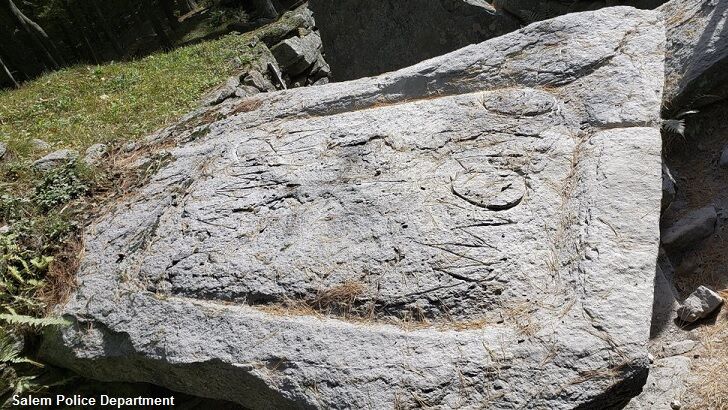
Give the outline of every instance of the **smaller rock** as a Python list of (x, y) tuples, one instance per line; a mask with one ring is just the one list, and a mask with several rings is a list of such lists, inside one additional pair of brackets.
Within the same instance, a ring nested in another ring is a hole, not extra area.
[(7, 151), (7, 146), (4, 142), (0, 142), (0, 159), (2, 159)]
[(689, 296), (677, 310), (678, 317), (685, 322), (691, 323), (706, 317), (721, 305), (723, 300), (716, 292), (704, 286), (700, 286)]
[(8, 234), (6, 233), (10, 232), (10, 227), (7, 225), (2, 225), (4, 226), (0, 227), (0, 234)]
[(672, 402), (671, 400), (670, 406), (672, 410), (677, 410), (681, 409), (681, 404), (679, 400), (673, 400)]
[(122, 147), (122, 151), (127, 153), (132, 152), (140, 148), (141, 144), (137, 142), (129, 142)]
[(271, 51), (281, 68), (292, 77), (301, 74), (315, 63), (320, 53), (321, 43), (321, 39), (317, 32), (313, 32), (303, 37), (292, 37), (281, 42), (272, 47)]
[(675, 198), (677, 189), (675, 180), (672, 175), (668, 167), (663, 163), (662, 168), (662, 197), (661, 208), (663, 211), (668, 208)]
[(46, 141), (39, 139), (36, 138), (31, 140), (31, 144), (35, 150), (47, 150), (51, 149), (51, 145), (46, 142)]
[(709, 236), (714, 232), (717, 219), (716, 209), (712, 206), (708, 206), (693, 211), (689, 213), (670, 227), (662, 232), (662, 243), (668, 250), (677, 251), (685, 249), (694, 245), (699, 241)]
[(55, 151), (41, 158), (33, 163), (33, 167), (39, 170), (43, 171), (47, 171), (59, 166), (64, 165), (68, 163), (77, 159), (79, 155), (77, 151), (66, 149)]
[(722, 168), (728, 168), (728, 146), (727, 146), (725, 147), (724, 147), (719, 160), (719, 166)]
[(234, 76), (227, 79), (225, 83), (207, 94), (203, 99), (203, 105), (212, 106), (217, 105), (221, 103), (227, 99), (235, 96), (236, 90), (240, 84), (240, 80), (239, 76)]
[(244, 85), (237, 88), (235, 94), (236, 97), (243, 98), (258, 94), (261, 92), (258, 88), (252, 86)]
[(92, 145), (85, 151), (85, 155), (83, 161), (90, 165), (94, 165), (98, 163), (101, 159), (108, 151), (108, 147), (106, 144), (98, 143)]
[(331, 75), (331, 71), (330, 67), (321, 54), (319, 54), (317, 59), (313, 66), (312, 66), (308, 75), (308, 80), (309, 84), (312, 84), (323, 78), (329, 78)]
[(267, 92), (276, 90), (275, 86), (257, 70), (251, 70), (244, 76), (241, 84), (254, 87), (260, 91)]
[(681, 341), (669, 343), (663, 347), (663, 357), (669, 357), (683, 354), (688, 352), (695, 348), (698, 342), (693, 340), (685, 340)]

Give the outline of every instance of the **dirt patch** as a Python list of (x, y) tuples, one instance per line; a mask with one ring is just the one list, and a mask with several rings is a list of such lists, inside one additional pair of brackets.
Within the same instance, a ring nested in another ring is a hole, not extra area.
[(728, 288), (728, 265), (724, 262), (728, 251), (728, 225), (726, 221), (728, 206), (728, 168), (721, 168), (718, 163), (722, 151), (728, 144), (728, 123), (724, 120), (728, 114), (728, 101), (710, 107), (687, 119), (686, 137), (670, 137), (666, 139), (665, 150), (666, 162), (677, 182), (677, 193), (675, 201), (663, 214), (661, 223), (663, 228), (668, 227), (691, 210), (711, 205), (716, 208), (719, 218), (714, 234), (681, 255), (670, 255), (671, 261), (676, 268), (675, 285), (682, 298), (686, 297), (700, 285), (706, 285), (718, 290)]
[[(711, 205), (716, 208), (718, 219), (714, 233), (681, 254), (668, 255), (675, 269), (674, 284), (679, 302), (685, 298), (701, 284), (722, 292), (724, 298), (728, 297), (728, 265), (725, 260), (728, 253), (728, 168), (720, 168), (719, 161), (722, 152), (728, 145), (728, 102), (722, 102), (703, 109), (698, 113), (687, 118), (685, 137), (665, 136), (665, 160), (676, 181), (677, 193), (674, 203), (663, 213), (661, 224), (664, 230), (691, 210)], [(719, 312), (687, 328), (676, 322), (674, 329), (667, 338), (679, 340), (685, 338), (699, 340), (698, 347), (686, 354), (692, 359), (691, 371), (686, 392), (682, 398), (683, 408), (696, 409), (728, 409), (728, 312), (722, 306)]]

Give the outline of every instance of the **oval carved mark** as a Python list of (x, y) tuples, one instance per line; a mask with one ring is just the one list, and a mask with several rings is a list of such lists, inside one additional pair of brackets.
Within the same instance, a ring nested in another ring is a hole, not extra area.
[(526, 192), (525, 181), (520, 175), (510, 171), (496, 171), (492, 173), (468, 173), (460, 175), (452, 181), (452, 190), (455, 195), (464, 200), (474, 205), (496, 211), (506, 210), (514, 207), (520, 203)]

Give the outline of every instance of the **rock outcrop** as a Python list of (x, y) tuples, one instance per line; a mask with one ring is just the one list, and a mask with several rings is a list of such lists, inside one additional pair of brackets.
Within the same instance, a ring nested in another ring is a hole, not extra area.
[(571, 13), (592, 10), (610, 6), (625, 5), (648, 9), (664, 4), (664, 0), (605, 0), (583, 1), (537, 0), (416, 0), (412, 1), (382, 0), (374, 3), (358, 0), (310, 0), (309, 5), (319, 23), (327, 60), (332, 66), (333, 78), (338, 81), (354, 79), (379, 74), (400, 68), (514, 31), (533, 22)]
[(669, 57), (666, 62), (665, 107), (670, 114), (674, 114), (681, 110), (697, 108), (724, 98), (728, 97), (728, 87), (723, 86), (728, 82), (728, 2), (711, 0), (685, 0), (681, 1), (671, 1), (657, 9), (663, 13), (666, 23), (668, 41), (667, 48)]
[(320, 85), (328, 83), (331, 70), (323, 55), (321, 39), (311, 12), (307, 7), (303, 5), (286, 13), (278, 20), (253, 32), (254, 39), (250, 44), (250, 53), (255, 56), (248, 69), (231, 77), (223, 84), (208, 93), (203, 99), (203, 105), (215, 106), (229, 99), (246, 97), (259, 93), (311, 85)]
[(647, 375), (647, 354), (662, 186), (659, 117), (664, 79), (664, 30), (660, 13), (620, 7), (559, 17), (380, 77), (257, 95), (221, 104), (209, 123), (192, 132), (196, 137), (170, 150), (174, 160), (161, 168), (148, 185), (87, 230), (76, 295), (59, 312), (75, 324), (45, 337), (43, 351), (47, 360), (101, 380), (144, 381), (196, 395), (238, 402), (249, 408), (383, 408), (425, 406), (448, 408), (609, 408), (622, 404), (639, 391)]
[(50, 153), (39, 159), (33, 162), (33, 168), (42, 171), (48, 171), (59, 166), (75, 161), (79, 155), (77, 151), (66, 149), (62, 149)]

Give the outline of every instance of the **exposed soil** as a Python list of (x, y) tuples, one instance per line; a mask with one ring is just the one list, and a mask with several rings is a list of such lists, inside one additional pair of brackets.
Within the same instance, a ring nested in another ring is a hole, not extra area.
[[(677, 193), (675, 200), (667, 210), (663, 212), (661, 223), (663, 230), (692, 210), (711, 205), (716, 208), (718, 218), (715, 233), (681, 254), (668, 255), (674, 269), (673, 283), (678, 304), (700, 285), (705, 285), (728, 296), (728, 265), (725, 261), (728, 251), (728, 168), (721, 168), (719, 164), (721, 153), (728, 145), (728, 102), (721, 102), (702, 109), (699, 113), (686, 117), (686, 137), (666, 135), (664, 147), (665, 161), (676, 181)], [(679, 399), (683, 409), (728, 409), (728, 314), (724, 306), (707, 318), (689, 326), (672, 320), (651, 342), (651, 351), (658, 356), (664, 345), (684, 340), (694, 340), (698, 342), (695, 348), (682, 354), (691, 359), (691, 367), (686, 389)]]
[(665, 152), (666, 162), (677, 182), (677, 193), (675, 201), (662, 215), (662, 227), (666, 228), (688, 212), (695, 209), (711, 205), (715, 207), (719, 217), (715, 232), (712, 236), (697, 244), (682, 255), (669, 255), (675, 270), (675, 286), (682, 298), (686, 297), (700, 285), (705, 285), (717, 290), (728, 288), (728, 265), (724, 262), (728, 251), (728, 226), (725, 222), (728, 217), (728, 168), (722, 168), (717, 164), (722, 151), (728, 144), (728, 101), (704, 109), (699, 113), (686, 118), (686, 137), (668, 136), (665, 143)]

